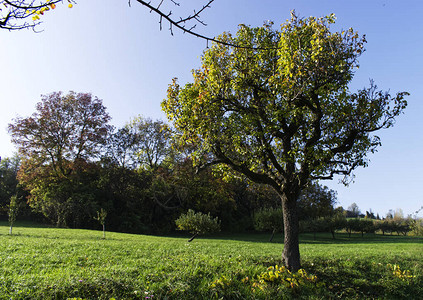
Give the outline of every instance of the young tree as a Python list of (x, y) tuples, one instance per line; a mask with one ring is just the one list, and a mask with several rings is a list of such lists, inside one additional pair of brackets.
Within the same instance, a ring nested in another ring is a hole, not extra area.
[(103, 233), (103, 239), (105, 239), (105, 224), (107, 215), (107, 211), (102, 208), (101, 209), (100, 211), (97, 211), (97, 216), (94, 218), (102, 225)]
[(256, 29), (241, 25), (235, 37), (226, 32), (219, 38), (229, 43), (249, 47), (245, 49), (216, 44), (202, 54), (202, 68), (193, 72), (194, 82), (180, 87), (175, 79), (169, 86), (167, 99), (162, 103), (162, 108), (186, 142), (196, 145), (198, 149), (192, 155), (199, 166), (227, 166), (256, 182), (272, 186), (281, 197), (285, 235), (284, 240), (283, 260), (288, 268), (295, 271), (300, 268), (299, 233), (297, 202), (302, 190), (314, 179), (332, 179), (336, 174), (344, 175), (345, 182), (355, 168), (367, 165), (366, 156), (380, 145), (379, 137), (372, 135), (378, 130), (393, 126), (395, 118), (406, 108), (405, 92), (392, 96), (386, 92), (378, 91), (373, 82), (369, 87), (355, 93), (349, 92), (348, 85), (352, 79), (366, 40), (351, 29), (340, 32), (330, 32), (330, 24), (334, 23), (335, 17), (299, 19), (293, 14), (291, 20), (283, 24), (280, 31), (273, 30), (270, 23)]
[(16, 195), (15, 195), (10, 198), (9, 212), (8, 213), (10, 229), (9, 230), (9, 234), (12, 235), (13, 226), (16, 220), (19, 208), (18, 199)]

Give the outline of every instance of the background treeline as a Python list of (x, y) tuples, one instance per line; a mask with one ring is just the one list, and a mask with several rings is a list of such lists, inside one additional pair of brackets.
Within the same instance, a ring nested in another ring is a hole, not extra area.
[(197, 173), (189, 159), (163, 161), (153, 168), (147, 167), (131, 167), (118, 164), (109, 157), (103, 157), (100, 161), (91, 163), (80, 161), (67, 165), (69, 174), (65, 177), (58, 177), (52, 172), (21, 174), (28, 166), (23, 164), (18, 155), (11, 158), (2, 158), (0, 165), (0, 195), (1, 207), (0, 218), (6, 221), (11, 197), (17, 195), (19, 206), (18, 219), (47, 222), (60, 227), (83, 228), (99, 228), (99, 224), (95, 217), (102, 208), (107, 211), (107, 230), (136, 233), (164, 233), (175, 230), (175, 219), (189, 209), (206, 213), (219, 217), (223, 230), (239, 231), (253, 229), (252, 215), (262, 206), (275, 207), (279, 205), (279, 198), (270, 190), (262, 186), (253, 185), (245, 180), (237, 179), (226, 181), (214, 175), (211, 170), (207, 169)]
[[(386, 217), (382, 219), (374, 217), (372, 213), (367, 212), (366, 215), (360, 214), (355, 214), (351, 207), (359, 208), (354, 204), (346, 210), (340, 207), (329, 209), (316, 215), (305, 214), (301, 214), (300, 229), (302, 233), (309, 233), (330, 232), (335, 240), (335, 232), (346, 232), (350, 237), (353, 232), (357, 233), (361, 233), (362, 237), (366, 233), (374, 233), (379, 232), (384, 235), (389, 234), (406, 235), (410, 232), (415, 235), (423, 235), (423, 220), (409, 216), (404, 218), (400, 210), (394, 215), (389, 212)], [(283, 220), (279, 217), (281, 213), (281, 209), (265, 208), (256, 212), (254, 216), (254, 226), (257, 231), (267, 231), (272, 232), (270, 240), (272, 240), (275, 232), (281, 232), (283, 227)], [(321, 187), (315, 185), (314, 189), (320, 189)]]
[[(280, 198), (273, 190), (265, 186), (255, 184), (242, 177), (230, 177), (210, 168), (195, 168), (192, 159), (195, 155), (195, 145), (179, 143), (178, 134), (162, 121), (139, 117), (133, 119), (120, 129), (108, 124), (111, 119), (101, 101), (90, 94), (72, 92), (66, 95), (55, 93), (43, 96), (32, 116), (25, 118), (18, 117), (9, 124), (9, 133), (20, 152), (14, 156), (0, 159), (0, 219), (7, 220), (10, 209), (11, 198), (15, 201), (18, 208), (17, 218), (51, 223), (60, 227), (83, 228), (99, 228), (100, 224), (96, 221), (97, 212), (103, 210), (107, 212), (106, 226), (108, 230), (135, 233), (166, 233), (175, 230), (175, 220), (190, 209), (209, 214), (220, 219), (222, 231), (267, 230), (274, 232), (282, 230), (282, 215), (280, 211)], [(357, 229), (347, 217), (358, 216), (359, 208), (353, 205), (345, 211), (341, 208), (335, 209), (336, 193), (315, 183), (302, 193), (298, 207), (303, 231), (331, 231), (346, 227), (353, 231), (369, 232)], [(382, 232), (406, 232), (411, 225), (407, 223), (407, 230), (395, 227), (390, 223), (380, 222)], [(344, 225), (351, 223), (350, 228)]]
[(0, 191), (1, 219), (7, 219), (11, 196), (16, 196), (19, 207), (18, 219), (28, 219), (48, 222), (60, 227), (83, 228), (98, 228), (97, 213), (102, 209), (107, 211), (107, 230), (138, 233), (165, 233), (175, 229), (175, 219), (189, 209), (212, 214), (221, 220), (222, 230), (237, 230), (252, 229), (252, 216), (255, 210), (264, 206), (274, 207), (281, 201), (267, 188), (255, 185), (242, 178), (223, 178), (206, 168), (199, 172), (194, 167), (189, 154), (195, 150), (193, 146), (182, 146), (177, 143), (177, 134), (163, 122), (140, 117), (135, 118), (121, 128), (115, 128), (109, 125), (110, 117), (101, 101), (90, 94), (72, 92), (66, 95), (59, 93), (46, 94), (36, 106), (36, 112), (25, 118), (18, 117), (9, 124), (9, 133), (20, 151), (16, 156), (2, 159), (0, 163)]

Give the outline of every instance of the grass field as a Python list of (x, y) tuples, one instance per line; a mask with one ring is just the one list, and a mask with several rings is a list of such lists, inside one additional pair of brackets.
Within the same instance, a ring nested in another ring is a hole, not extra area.
[(263, 234), (219, 235), (208, 238), (199, 238), (188, 244), (187, 237), (158, 237), (107, 232), (105, 241), (100, 231), (48, 228), (19, 225), (15, 227), (13, 236), (8, 236), (8, 228), (4, 222), (0, 227), (0, 260), (1, 264), (0, 279), (0, 299), (176, 299), (290, 299), (294, 298), (311, 299), (423, 299), (423, 239), (418, 237), (367, 235), (354, 235), (350, 238), (339, 233), (335, 242), (329, 235), (321, 234), (314, 240), (312, 235), (302, 235), (300, 248), (304, 272), (292, 274), (282, 269), (267, 269), (281, 264), (282, 238), (278, 236), (273, 243), (268, 243), (269, 235)]

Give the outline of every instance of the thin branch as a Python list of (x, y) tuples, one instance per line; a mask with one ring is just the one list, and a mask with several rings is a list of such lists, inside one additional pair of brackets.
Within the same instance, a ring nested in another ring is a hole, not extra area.
[(9, 1), (10, 0), (3, 0), (4, 2), (13, 7), (19, 9), (26, 9), (24, 10), (31, 9), (37, 9), (42, 8), (48, 6), (52, 5), (50, 4), (55, 4), (59, 2), (62, 2), (62, 0), (58, 0), (52, 1), (51, 2), (38, 5), (33, 5), (34, 1), (30, 4), (25, 6), (19, 5)]
[[(36, 33), (35, 27), (42, 22), (34, 20), (34, 22), (30, 23), (25, 21), (24, 20), (22, 24), (18, 24), (18, 21), (29, 18), (35, 14), (35, 12), (45, 7), (50, 7), (64, 0), (54, 0), (50, 2), (42, 2), (39, 4), (33, 4), (37, 1), (33, 0), (29, 1), (21, 0), (20, 1), (16, 0), (15, 1), (9, 0), (0, 0), (0, 4), (3, 4), (9, 11), (6, 17), (2, 16), (0, 18), (0, 29), (5, 29), (10, 31), (15, 30), (20, 30), (26, 28), (32, 28)], [(71, 3), (75, 3), (75, 0), (67, 0)]]
[(178, 23), (184, 23), (190, 20), (194, 19), (198, 20), (197, 19), (202, 11), (203, 11), (207, 8), (210, 8), (210, 4), (215, 1), (214, 0), (210, 0), (207, 4), (202, 7), (196, 14), (194, 9), (194, 15), (188, 17), (177, 22)]
[[(276, 49), (278, 48), (266, 48), (260, 47), (242, 46), (223, 41), (197, 33), (191, 30), (195, 28), (195, 26), (188, 29), (183, 25), (181, 25), (191, 20), (196, 20), (201, 24), (205, 25), (205, 23), (198, 20), (199, 14), (209, 7), (214, 0), (211, 0), (198, 11), (191, 15), (178, 21), (176, 21), (170, 17), (172, 13), (171, 11), (167, 14), (162, 11), (157, 7), (151, 5), (151, 2), (147, 2), (142, 0), (135, 0), (140, 4), (150, 9), (151, 12), (154, 12), (160, 16), (160, 30), (162, 27), (162, 20), (164, 19), (169, 22), (169, 30), (173, 36), (173, 26), (179, 29), (183, 32), (204, 40), (207, 42), (207, 48), (208, 46), (208, 42), (211, 41), (221, 45), (242, 49), (261, 50), (265, 50)], [(171, 0), (175, 5), (179, 6), (179, 4), (172, 0)]]

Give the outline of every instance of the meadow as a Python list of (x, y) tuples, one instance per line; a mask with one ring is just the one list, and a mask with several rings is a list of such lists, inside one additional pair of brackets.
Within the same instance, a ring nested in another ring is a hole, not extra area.
[(198, 238), (188, 244), (188, 235), (163, 237), (106, 232), (106, 239), (102, 239), (102, 231), (37, 227), (32, 224), (16, 224), (13, 236), (8, 235), (8, 225), (0, 222), (0, 299), (294, 299), (423, 299), (423, 241), (421, 237), (368, 235), (354, 234), (349, 238), (347, 234), (338, 234), (334, 241), (329, 234), (318, 234), (315, 240), (312, 234), (301, 235), (300, 246), (303, 270), (293, 275), (281, 266), (282, 237), (278, 236), (270, 243), (268, 234), (221, 234), (209, 237)]

